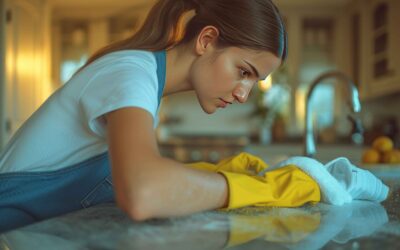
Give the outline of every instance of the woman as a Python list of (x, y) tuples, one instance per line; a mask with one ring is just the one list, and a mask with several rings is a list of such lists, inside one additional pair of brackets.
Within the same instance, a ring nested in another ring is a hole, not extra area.
[[(278, 10), (270, 0), (216, 0), (208, 1), (186, 0), (160, 0), (155, 4), (140, 30), (130, 38), (107, 46), (92, 56), (84, 66), (61, 88), (52, 95), (28, 120), (15, 135), (1, 155), (0, 170), (0, 207), (14, 207), (6, 213), (13, 214), (28, 214), (37, 219), (53, 216), (104, 202), (114, 201), (134, 220), (144, 220), (148, 218), (178, 216), (211, 209), (238, 207), (248, 205), (300, 205), (309, 201), (319, 201), (320, 195), (318, 187), (312, 179), (292, 165), (275, 173), (286, 177), (266, 188), (263, 178), (246, 175), (245, 169), (252, 165), (259, 169), (267, 166), (261, 160), (248, 154), (243, 154), (225, 161), (217, 166), (202, 164), (188, 166), (160, 156), (153, 129), (157, 126), (158, 105), (162, 96), (193, 89), (204, 112), (211, 114), (236, 102), (244, 103), (255, 83), (265, 78), (282, 63), (286, 56), (287, 50), (286, 34), (283, 22)], [(288, 198), (296, 187), (282, 188), (281, 184), (290, 179), (303, 187), (305, 193), (300, 200)], [(187, 23), (182, 22), (192, 13)]]

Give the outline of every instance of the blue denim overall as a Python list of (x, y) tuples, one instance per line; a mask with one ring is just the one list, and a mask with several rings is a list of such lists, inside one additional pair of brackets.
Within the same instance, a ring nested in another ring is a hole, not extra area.
[[(108, 151), (77, 164), (55, 171), (27, 172), (20, 172), (0, 174), (0, 232), (8, 230), (38, 221), (102, 203), (114, 202), (114, 196)], [(157, 75), (159, 84), (158, 93), (159, 105), (161, 99), (165, 83), (166, 61), (166, 51), (159, 51), (154, 53), (157, 63)]]

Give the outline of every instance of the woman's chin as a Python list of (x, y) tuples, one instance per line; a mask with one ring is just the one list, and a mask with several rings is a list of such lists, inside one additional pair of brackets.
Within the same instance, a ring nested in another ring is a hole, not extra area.
[(216, 112), (218, 108), (216, 104), (212, 102), (207, 101), (203, 101), (198, 98), (198, 103), (203, 111), (207, 114), (212, 114)]
[(212, 114), (216, 112), (216, 109), (210, 110), (203, 109), (204, 112), (208, 114)]
[(202, 110), (206, 113), (208, 114), (212, 114), (215, 113), (217, 108), (214, 106), (205, 106), (201, 105)]

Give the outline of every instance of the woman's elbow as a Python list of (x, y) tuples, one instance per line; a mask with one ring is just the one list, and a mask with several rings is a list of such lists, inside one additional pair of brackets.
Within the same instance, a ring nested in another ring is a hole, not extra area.
[(147, 205), (146, 199), (148, 201), (149, 200), (145, 198), (145, 193), (142, 188), (137, 188), (134, 193), (135, 194), (128, 195), (125, 193), (117, 192), (116, 196), (116, 200), (117, 206), (121, 209), (133, 220), (139, 222), (144, 221), (151, 218), (150, 213), (149, 215), (150, 210)]
[(129, 171), (122, 172), (115, 174), (114, 186), (116, 202), (119, 207), (128, 214), (130, 218), (136, 221), (143, 221), (152, 218), (155, 212), (154, 203), (152, 199), (157, 192), (158, 181), (154, 181), (155, 177), (154, 176), (156, 171), (154, 166), (159, 166), (164, 164), (155, 159), (148, 157), (146, 160), (140, 159), (141, 165), (132, 163), (127, 167), (123, 167), (120, 169), (128, 169)]

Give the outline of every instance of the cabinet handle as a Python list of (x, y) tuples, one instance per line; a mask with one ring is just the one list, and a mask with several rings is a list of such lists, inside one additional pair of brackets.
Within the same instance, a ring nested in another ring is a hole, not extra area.
[(11, 119), (7, 119), (6, 123), (5, 124), (5, 128), (7, 133), (11, 133), (12, 128), (12, 124)]
[(9, 23), (11, 23), (12, 19), (12, 11), (11, 10), (7, 10), (6, 13), (6, 21), (7, 25)]

